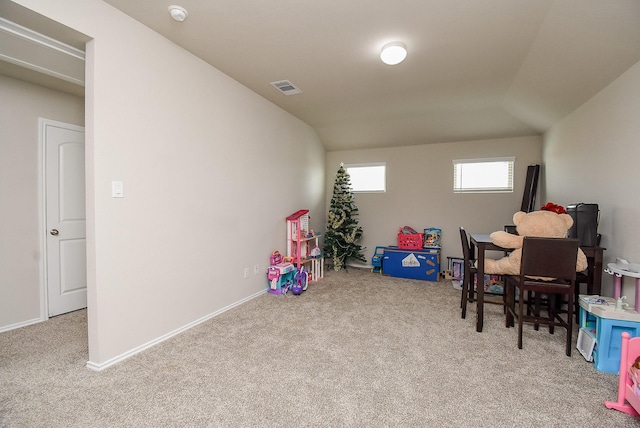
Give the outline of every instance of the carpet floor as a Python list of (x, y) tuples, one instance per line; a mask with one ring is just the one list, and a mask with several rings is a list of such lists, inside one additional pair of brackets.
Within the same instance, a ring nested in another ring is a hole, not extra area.
[(475, 332), (475, 304), (470, 305), (466, 319), (460, 319), (460, 295), (447, 280), (435, 283), (393, 278), (353, 268), (346, 272), (329, 272), (300, 296), (277, 296), (265, 294), (98, 373), (84, 367), (88, 358), (86, 311), (73, 312), (42, 323), (0, 334), (0, 426), (5, 427), (494, 427), (639, 427), (640, 419), (604, 408), (604, 400), (616, 400), (618, 375), (599, 372), (575, 350), (569, 358), (564, 353), (565, 330), (558, 329), (554, 335), (525, 326), (523, 350), (516, 348), (517, 330), (505, 328), (501, 306), (485, 305), (485, 331)]

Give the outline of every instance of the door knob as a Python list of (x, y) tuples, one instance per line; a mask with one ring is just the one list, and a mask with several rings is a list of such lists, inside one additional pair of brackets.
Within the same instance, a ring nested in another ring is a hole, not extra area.
[(52, 229), (50, 232), (51, 235), (55, 235), (54, 236), (59, 234), (59, 231), (56, 229)]

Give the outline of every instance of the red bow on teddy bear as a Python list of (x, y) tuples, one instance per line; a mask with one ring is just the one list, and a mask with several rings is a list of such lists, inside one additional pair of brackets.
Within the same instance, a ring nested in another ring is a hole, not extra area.
[(567, 212), (565, 208), (552, 202), (548, 202), (543, 206), (539, 209), (546, 211), (550, 211), (554, 212), (558, 214), (567, 214)]

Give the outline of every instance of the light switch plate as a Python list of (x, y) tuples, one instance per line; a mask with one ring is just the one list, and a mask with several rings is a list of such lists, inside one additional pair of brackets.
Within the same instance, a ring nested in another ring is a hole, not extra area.
[(123, 182), (121, 181), (112, 181), (112, 197), (115, 198), (122, 198), (124, 197), (123, 190)]

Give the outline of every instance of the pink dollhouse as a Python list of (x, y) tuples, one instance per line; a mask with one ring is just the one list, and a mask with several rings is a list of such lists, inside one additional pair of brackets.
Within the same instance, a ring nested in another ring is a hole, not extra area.
[(308, 210), (303, 209), (292, 214), (286, 218), (287, 224), (287, 256), (291, 258), (293, 264), (300, 270), (307, 264), (306, 270), (309, 272), (309, 281), (316, 281), (324, 277), (324, 259), (319, 246), (319, 239), (320, 233), (314, 232), (309, 225), (310, 218)]

